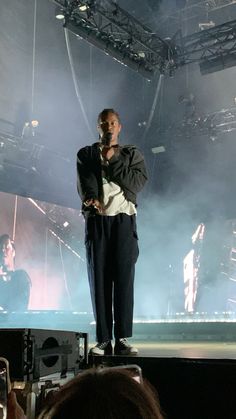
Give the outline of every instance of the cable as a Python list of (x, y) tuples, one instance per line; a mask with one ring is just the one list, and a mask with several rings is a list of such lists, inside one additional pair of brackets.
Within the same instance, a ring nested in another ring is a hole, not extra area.
[[(158, 125), (161, 129), (161, 119), (162, 121), (161, 115), (162, 117), (163, 104), (164, 86), (165, 79), (163, 76), (163, 83), (161, 83), (160, 89), (157, 96), (159, 96), (160, 97), (158, 113), (157, 116)], [(157, 154), (155, 154), (153, 160), (153, 161), (150, 172), (149, 186), (147, 190), (148, 195), (149, 194), (152, 193), (151, 190), (153, 183), (153, 179), (155, 179), (156, 168), (157, 160)]]
[(90, 126), (85, 109), (83, 105), (82, 99), (78, 84), (76, 77), (74, 68), (74, 64), (71, 52), (69, 36), (68, 34), (69, 34), (68, 30), (65, 27), (64, 29), (65, 36), (67, 51), (69, 60), (72, 76), (73, 81), (75, 89), (77, 99), (81, 108), (82, 114), (84, 118), (86, 125), (91, 136), (94, 138), (94, 135), (90, 127)]
[(58, 240), (60, 254), (62, 269), (64, 284), (66, 292), (68, 299), (70, 309), (72, 310), (72, 306), (71, 299), (68, 287), (66, 275), (65, 270), (64, 262), (62, 253), (61, 242), (62, 241)]
[(31, 96), (31, 117), (33, 117), (34, 107), (34, 102), (35, 84), (35, 65), (36, 47), (36, 31), (37, 13), (37, 0), (35, 0), (34, 7), (34, 18), (33, 37), (33, 45), (32, 64), (32, 77)]
[(163, 81), (164, 75), (162, 74), (160, 74), (158, 81), (157, 86), (150, 113), (148, 121), (146, 125), (145, 130), (142, 137), (142, 142), (144, 142), (147, 134), (151, 126), (155, 111), (161, 88), (162, 84), (162, 79)]
[(16, 227), (17, 210), (18, 206), (18, 197), (19, 196), (15, 195), (15, 199), (14, 212), (13, 225), (12, 240), (15, 241)]
[(44, 274), (43, 292), (43, 298), (45, 304), (45, 300), (44, 296), (47, 295), (48, 295), (47, 289), (48, 275), (48, 229), (46, 226), (45, 248), (45, 257)]
[(93, 90), (93, 47), (94, 46), (90, 45), (90, 49), (89, 50), (90, 54), (89, 59), (89, 75), (90, 73), (89, 82), (89, 104), (90, 116), (92, 116), (93, 102), (92, 98)]

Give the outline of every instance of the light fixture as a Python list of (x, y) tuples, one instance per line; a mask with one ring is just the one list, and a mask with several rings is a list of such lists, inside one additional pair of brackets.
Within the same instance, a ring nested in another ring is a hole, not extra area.
[(89, 6), (86, 4), (82, 4), (78, 7), (79, 9), (79, 10), (83, 12), (87, 10), (88, 8), (89, 10)]
[(56, 16), (56, 19), (61, 20), (65, 19), (64, 18), (64, 14), (61, 12), (62, 13), (58, 13)]
[(207, 30), (213, 27), (215, 27), (215, 23), (211, 20), (211, 21), (199, 23), (199, 29), (202, 30)]
[(61, 20), (63, 20), (65, 17), (65, 13), (63, 9), (59, 7), (56, 7), (55, 11), (55, 15), (56, 19)]
[(31, 123), (32, 128), (37, 128), (39, 125), (39, 121), (37, 120), (32, 120)]
[(151, 150), (153, 154), (158, 154), (166, 151), (165, 147), (163, 146), (156, 146), (158, 147), (153, 147)]

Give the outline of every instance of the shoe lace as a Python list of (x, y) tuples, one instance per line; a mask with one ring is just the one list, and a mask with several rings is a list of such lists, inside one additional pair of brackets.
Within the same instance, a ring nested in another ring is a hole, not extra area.
[(119, 338), (119, 342), (122, 346), (126, 347), (130, 347), (130, 346), (126, 338), (121, 338), (120, 340)]
[(104, 341), (106, 342), (98, 343), (96, 346), (100, 349), (105, 349), (109, 343), (109, 341)]

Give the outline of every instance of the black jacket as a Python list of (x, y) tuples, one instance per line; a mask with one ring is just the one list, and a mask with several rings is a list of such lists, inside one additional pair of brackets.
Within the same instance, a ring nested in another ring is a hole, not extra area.
[[(135, 146), (131, 145), (123, 146), (118, 146), (117, 152), (109, 161), (107, 165), (103, 166), (100, 157), (99, 143), (95, 143), (92, 145), (80, 149), (77, 155), (77, 169), (78, 179), (77, 183), (78, 191), (82, 201), (83, 202), (89, 199), (97, 199), (101, 202), (103, 197), (102, 170), (107, 179), (119, 185), (123, 191), (126, 199), (132, 202), (136, 205), (136, 195), (143, 187), (147, 179), (147, 174), (144, 159), (142, 155)], [(90, 210), (83, 205), (82, 209), (84, 213)]]

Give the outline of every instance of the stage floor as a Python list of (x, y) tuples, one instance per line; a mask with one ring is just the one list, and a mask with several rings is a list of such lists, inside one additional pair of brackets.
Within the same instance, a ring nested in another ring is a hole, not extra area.
[[(154, 342), (156, 341), (149, 342), (137, 341), (133, 342), (130, 340), (134, 346), (138, 348), (139, 352), (138, 356), (143, 357), (178, 358), (201, 359), (227, 359), (236, 360), (236, 342), (195, 342)], [(92, 344), (89, 345), (91, 348)]]

